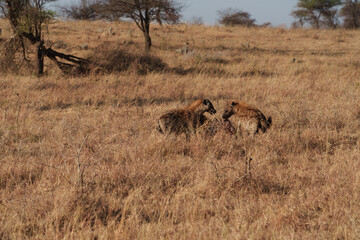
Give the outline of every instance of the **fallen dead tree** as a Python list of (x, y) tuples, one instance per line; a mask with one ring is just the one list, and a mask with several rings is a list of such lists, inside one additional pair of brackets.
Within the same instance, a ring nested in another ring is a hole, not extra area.
[[(50, 47), (50, 48), (43, 47), (44, 53), (45, 57), (46, 56), (56, 64), (64, 73), (71, 74), (77, 74), (86, 73), (89, 69), (88, 67), (90, 62), (86, 59), (82, 58), (72, 55), (61, 53), (54, 50)], [(58, 58), (65, 60), (66, 60), (71, 63), (62, 62), (64, 61), (59, 61)]]

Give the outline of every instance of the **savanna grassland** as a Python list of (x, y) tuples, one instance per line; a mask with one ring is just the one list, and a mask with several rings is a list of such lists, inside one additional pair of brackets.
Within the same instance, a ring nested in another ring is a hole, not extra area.
[[(360, 32), (347, 30), (287, 30), (279, 28), (248, 28), (184, 25), (165, 27), (153, 25), (151, 30), (153, 62), (142, 61), (143, 36), (133, 23), (77, 22), (59, 22), (51, 24), (44, 40), (51, 41), (62, 52), (88, 58), (100, 63), (88, 74), (73, 76), (65, 75), (46, 58), (46, 74), (40, 78), (25, 72), (3, 72), (0, 76), (0, 239), (360, 239), (360, 40)], [(259, 108), (267, 117), (272, 116), (273, 124), (269, 131), (252, 138), (237, 138), (220, 133), (213, 138), (194, 135), (188, 143), (184, 136), (164, 138), (155, 128), (157, 118), (168, 110), (186, 105), (199, 97), (209, 98), (218, 112), (215, 117), (221, 116), (225, 102), (232, 99), (244, 101)], [(253, 158), (251, 176), (244, 174), (245, 158)], [(0, 26), (3, 30), (2, 42), (11, 36), (6, 21), (1, 21)], [(178, 50), (189, 42), (189, 53), (183, 54)], [(113, 33), (106, 33), (111, 26)]]

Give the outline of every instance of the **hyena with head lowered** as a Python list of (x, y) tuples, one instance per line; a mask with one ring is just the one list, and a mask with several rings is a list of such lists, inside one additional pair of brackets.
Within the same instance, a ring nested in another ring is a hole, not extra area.
[(159, 118), (158, 123), (157, 130), (161, 133), (165, 135), (172, 133), (178, 135), (183, 133), (186, 135), (186, 139), (189, 140), (191, 134), (195, 134), (197, 129), (207, 121), (207, 119), (204, 115), (205, 112), (209, 112), (211, 114), (215, 114), (216, 112), (210, 100), (206, 99), (198, 99), (189, 105), (185, 107), (180, 109), (176, 109), (164, 114)]
[(272, 123), (272, 118), (270, 117), (267, 119), (262, 112), (258, 109), (247, 104), (243, 102), (229, 101), (226, 106), (222, 118), (227, 121), (232, 115), (234, 115), (236, 123), (238, 135), (242, 135), (245, 131), (249, 135), (253, 135), (257, 134), (261, 130), (264, 134), (271, 125)]

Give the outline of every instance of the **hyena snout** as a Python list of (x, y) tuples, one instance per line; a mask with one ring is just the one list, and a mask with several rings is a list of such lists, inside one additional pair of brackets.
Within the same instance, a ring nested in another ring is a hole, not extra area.
[(228, 118), (230, 118), (233, 114), (234, 116), (234, 107), (235, 107), (239, 104), (236, 102), (231, 102), (231, 104), (229, 104), (226, 106), (223, 114), (222, 117), (224, 120), (228, 120)]
[(217, 111), (213, 108), (211, 108), (211, 110), (210, 108), (208, 112), (212, 115), (216, 113)]
[(229, 120), (227, 119), (229, 118), (234, 114), (230, 111), (226, 111), (228, 110), (224, 111), (223, 116), (222, 114), (222, 118), (225, 120)]

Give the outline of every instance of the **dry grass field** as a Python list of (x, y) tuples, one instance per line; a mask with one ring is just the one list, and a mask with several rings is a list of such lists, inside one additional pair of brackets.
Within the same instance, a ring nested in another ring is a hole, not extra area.
[[(0, 73), (0, 239), (340, 239), (360, 239), (360, 32), (344, 30), (287, 30), (279, 28), (246, 28), (184, 25), (165, 27), (153, 25), (151, 32), (154, 46), (151, 53), (164, 62), (167, 66), (153, 71), (139, 71), (142, 65), (139, 59), (120, 72), (99, 67), (86, 76), (68, 76), (63, 74), (46, 59), (46, 75), (40, 78), (28, 73)], [(184, 136), (164, 138), (155, 128), (157, 118), (167, 111), (187, 104), (199, 97), (209, 97), (218, 113), (214, 116), (205, 115), (210, 118), (221, 116), (225, 102), (232, 99), (244, 101), (259, 108), (266, 116), (272, 116), (273, 126), (265, 133), (255, 137), (237, 138), (220, 133), (213, 138), (194, 135), (188, 143)], [(98, 59), (115, 67), (126, 63), (126, 58), (112, 59), (108, 56), (101, 59), (102, 54), (125, 52), (131, 55), (141, 55), (143, 48), (143, 36), (133, 23), (75, 22), (54, 22), (44, 40), (62, 41), (57, 50), (79, 56)], [(244, 175), (245, 159), (252, 156), (252, 176)], [(4, 42), (10, 35), (6, 21), (0, 21)], [(184, 55), (175, 50), (183, 47), (188, 41), (190, 52)], [(105, 34), (111, 26), (114, 34)]]

